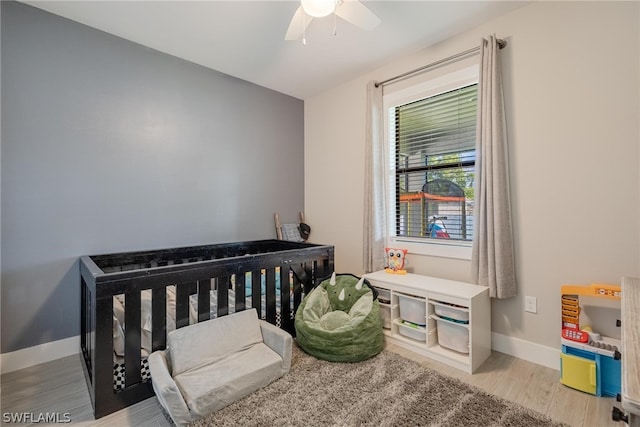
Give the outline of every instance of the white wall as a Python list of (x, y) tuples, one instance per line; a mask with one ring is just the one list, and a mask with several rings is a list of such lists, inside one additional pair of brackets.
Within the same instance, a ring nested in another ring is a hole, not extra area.
[[(559, 349), (560, 311), (560, 288), (561, 284), (618, 283), (622, 275), (640, 275), (640, 177), (638, 172), (640, 139), (639, 2), (535, 2), (474, 29), (400, 60), (305, 101), (305, 210), (308, 222), (314, 225), (313, 241), (336, 245), (336, 271), (362, 273), (362, 240), (365, 101), (365, 85), (368, 80), (380, 80), (468, 49), (478, 44), (481, 37), (493, 33), (509, 42), (503, 53), (503, 66), (510, 144), (511, 178), (519, 294), (514, 298), (492, 302), (492, 329), (495, 333)], [(458, 280), (470, 280), (469, 261), (409, 255), (414, 272)], [(524, 313), (524, 295), (538, 297), (538, 314)]]

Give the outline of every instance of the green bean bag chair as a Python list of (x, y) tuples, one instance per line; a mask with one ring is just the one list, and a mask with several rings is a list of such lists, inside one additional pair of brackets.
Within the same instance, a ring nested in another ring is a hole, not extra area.
[(337, 362), (358, 362), (374, 356), (382, 350), (384, 345), (381, 316), (376, 293), (365, 280), (349, 274), (338, 275), (334, 273), (330, 280), (324, 280), (305, 297), (297, 311), (295, 319), (296, 341), (304, 351), (320, 359)]

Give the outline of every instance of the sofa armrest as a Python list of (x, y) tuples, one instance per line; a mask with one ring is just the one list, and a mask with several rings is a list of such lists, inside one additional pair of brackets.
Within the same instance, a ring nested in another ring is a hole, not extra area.
[(188, 407), (182, 396), (181, 392), (171, 376), (171, 367), (165, 351), (157, 351), (150, 354), (148, 359), (152, 385), (157, 397), (161, 404), (167, 411), (177, 426), (181, 426), (193, 420), (192, 419)]
[(260, 325), (264, 343), (282, 357), (283, 361), (283, 374), (289, 371), (291, 365), (292, 351), (292, 338), (290, 334), (283, 330), (265, 321), (260, 320)]

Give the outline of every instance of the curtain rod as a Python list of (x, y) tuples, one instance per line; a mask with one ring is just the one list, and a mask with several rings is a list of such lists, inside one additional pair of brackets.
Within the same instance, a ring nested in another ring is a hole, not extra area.
[[(375, 83), (375, 87), (391, 83), (409, 76), (415, 74), (422, 72), (434, 67), (468, 55), (479, 51), (480, 47), (478, 46), (473, 48), (434, 62), (410, 71), (404, 73), (388, 79)], [(502, 49), (507, 45), (506, 41), (501, 39), (497, 39), (497, 43), (500, 49)]]

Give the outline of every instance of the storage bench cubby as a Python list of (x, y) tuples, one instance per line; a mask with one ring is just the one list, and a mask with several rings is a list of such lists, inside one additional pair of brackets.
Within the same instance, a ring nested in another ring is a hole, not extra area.
[(413, 274), (396, 275), (380, 271), (363, 275), (384, 297), (380, 302), (381, 311), (390, 315), (383, 314), (383, 323), (386, 340), (399, 346), (468, 372), (473, 373), (491, 354), (491, 326), (490, 301), (488, 288), (467, 283)]

